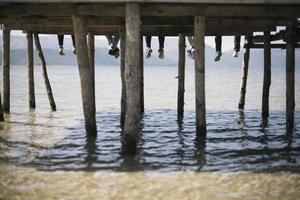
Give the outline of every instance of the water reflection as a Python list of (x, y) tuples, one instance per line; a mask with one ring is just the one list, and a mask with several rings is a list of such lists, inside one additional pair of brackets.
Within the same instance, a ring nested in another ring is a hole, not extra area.
[[(38, 124), (38, 120), (35, 112), (29, 112), (26, 122), (22, 123), (17, 121), (6, 123), (2, 125), (0, 144), (0, 162), (34, 167), (40, 170), (78, 170), (93, 171), (97, 170), (120, 171), (180, 171), (184, 170), (193, 171), (233, 171), (248, 170), (253, 171), (276, 170), (285, 170), (300, 171), (300, 143), (299, 122), (295, 124), (294, 133), (286, 132), (284, 123), (282, 123), (283, 112), (273, 113), (268, 122), (268, 126), (263, 126), (259, 112), (207, 112), (208, 129), (207, 137), (195, 133), (195, 113), (186, 111), (184, 119), (177, 119), (175, 110), (148, 110), (143, 117), (140, 134), (134, 145), (128, 142), (124, 145), (122, 130), (119, 124), (119, 112), (97, 113), (98, 137), (86, 137), (83, 120), (78, 120), (77, 126), (70, 128), (56, 127), (56, 119), (53, 113), (47, 114), (43, 122), (43, 126)], [(24, 134), (15, 134), (15, 130), (9, 130), (13, 122), (13, 129), (22, 128)], [(64, 137), (58, 136), (67, 131)]]

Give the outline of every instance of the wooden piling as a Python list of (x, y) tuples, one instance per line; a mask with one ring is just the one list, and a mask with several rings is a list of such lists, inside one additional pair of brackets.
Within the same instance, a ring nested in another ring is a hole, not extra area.
[(94, 75), (93, 68), (89, 61), (87, 42), (86, 35), (86, 22), (84, 17), (80, 16), (73, 15), (72, 17), (74, 30), (75, 39), (77, 52), (77, 58), (79, 69), (80, 78), (83, 109), (85, 121), (85, 127), (87, 134), (95, 136), (97, 134), (96, 119), (96, 112), (95, 99), (94, 88), (93, 73)]
[(43, 53), (40, 43), (38, 33), (34, 33), (34, 38), (36, 49), (42, 65), (42, 75), (43, 73), (44, 82), (46, 89), (48, 97), (52, 111), (56, 111), (56, 105), (53, 97), (51, 85), (48, 77), (46, 63)]
[(5, 25), (3, 25), (3, 52), (2, 50), (3, 56), (2, 64), (3, 66), (3, 110), (5, 113), (9, 113), (10, 111), (10, 29)]
[(196, 99), (196, 130), (198, 135), (206, 135), (206, 118), (205, 97), (205, 45), (204, 41), (205, 37), (205, 17), (201, 16), (195, 16), (194, 23), (194, 29), (195, 51), (195, 83), (196, 95), (195, 93)]
[(95, 95), (95, 35), (93, 33), (89, 32), (88, 35), (88, 43), (87, 41), (88, 48), (88, 52), (89, 62), (91, 66), (92, 73), (93, 89), (94, 97)]
[(121, 115), (120, 119), (121, 127), (124, 127), (125, 122), (126, 108), (126, 91), (125, 74), (125, 27), (122, 27), (120, 33), (120, 37), (121, 41), (120, 46), (121, 51), (120, 64), (121, 83), (121, 88), (122, 86), (121, 93)]
[(238, 108), (243, 110), (245, 105), (246, 88), (247, 84), (248, 70), (249, 66), (250, 50), (250, 46), (252, 42), (252, 36), (248, 36), (250, 35), (246, 36), (245, 37), (244, 54), (242, 70), (241, 83), (240, 89), (241, 88), (240, 92), (240, 96)]
[(294, 120), (295, 100), (295, 39), (294, 41), (295, 33), (295, 27), (294, 23), (291, 22), (287, 27), (286, 32), (286, 126), (287, 130), (292, 130), (294, 126)]
[(178, 88), (177, 107), (177, 117), (179, 118), (183, 118), (184, 110), (184, 101), (185, 83), (185, 48), (186, 44), (185, 37), (183, 34), (179, 34), (179, 40), (178, 45), (179, 49), (178, 62)]
[(266, 31), (265, 33), (264, 31), (264, 77), (263, 84), (262, 103), (262, 117), (264, 118), (268, 118), (269, 116), (269, 94), (271, 82), (271, 50), (270, 35), (270, 31)]
[(3, 122), (4, 120), (3, 109), (2, 104), (1, 91), (0, 94), (0, 122)]
[(125, 60), (125, 66), (126, 100), (126, 113), (124, 131), (124, 138), (125, 146), (129, 146), (133, 148), (133, 152), (136, 146), (136, 142), (137, 138), (140, 128), (140, 122), (141, 114), (140, 110), (141, 84), (140, 49), (139, 51), (141, 39), (140, 38), (141, 29), (140, 24), (141, 24), (140, 15), (140, 11), (139, 4), (135, 3), (126, 3), (125, 22), (126, 20), (126, 33)]
[(140, 98), (140, 111), (142, 115), (144, 112), (144, 58), (143, 41), (143, 36), (141, 33), (140, 39), (141, 37), (140, 46), (140, 66), (141, 70), (140, 71), (141, 75), (139, 76), (141, 76), (141, 80), (139, 81), (141, 81), (140, 85), (141, 89)]
[(33, 41), (32, 32), (27, 32), (26, 37), (27, 35), (27, 47), (28, 71), (28, 79), (29, 97), (29, 108), (34, 108), (36, 107), (35, 98), (34, 79), (34, 64), (33, 47)]

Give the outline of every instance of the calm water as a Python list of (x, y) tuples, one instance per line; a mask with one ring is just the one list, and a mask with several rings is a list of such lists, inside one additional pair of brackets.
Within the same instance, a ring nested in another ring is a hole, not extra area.
[[(51, 112), (41, 76), (40, 66), (36, 66), (36, 99), (37, 107), (36, 111), (28, 109), (26, 67), (22, 66), (12, 66), (11, 101), (11, 114), (6, 116), (7, 122), (0, 123), (0, 199), (56, 199), (68, 195), (65, 199), (96, 199), (97, 195), (107, 198), (145, 199), (145, 194), (162, 199), (186, 198), (191, 199), (203, 198), (224, 199), (281, 199), (294, 199), (300, 195), (300, 82), (299, 68), (296, 72), (296, 99), (295, 128), (292, 133), (287, 133), (285, 129), (285, 68), (274, 68), (272, 72), (272, 82), (270, 98), (270, 117), (268, 122), (263, 122), (260, 116), (262, 81), (262, 69), (250, 67), (245, 112), (237, 112), (240, 80), (240, 67), (207, 68), (206, 82), (207, 106), (207, 125), (208, 131), (206, 141), (195, 136), (194, 75), (193, 66), (187, 66), (186, 79), (185, 117), (181, 122), (176, 119), (177, 67), (145, 67), (145, 114), (142, 121), (142, 131), (138, 146), (137, 156), (122, 156), (120, 118), (120, 73), (118, 67), (96, 67), (96, 92), (98, 136), (96, 140), (88, 140), (85, 136), (78, 71), (76, 66), (48, 66), (49, 74), (55, 100), (58, 108), (57, 112)], [(162, 187), (169, 191), (162, 191)]]

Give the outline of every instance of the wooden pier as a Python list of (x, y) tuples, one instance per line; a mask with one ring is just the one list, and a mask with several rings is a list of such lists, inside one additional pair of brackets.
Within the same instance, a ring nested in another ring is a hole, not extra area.
[[(56, 110), (54, 99), (52, 94), (42, 51), (39, 43), (38, 34), (74, 34), (76, 39), (76, 52), (80, 76), (81, 89), (85, 124), (87, 134), (93, 136), (97, 135), (95, 98), (94, 61), (94, 39), (95, 35), (119, 34), (121, 38), (121, 64), (120, 68), (122, 83), (121, 110), (121, 122), (125, 146), (135, 146), (140, 130), (140, 120), (144, 111), (143, 62), (142, 35), (163, 36), (179, 36), (178, 103), (178, 119), (184, 116), (185, 36), (194, 36), (195, 48), (195, 77), (196, 131), (197, 135), (206, 136), (205, 79), (205, 47), (204, 40), (205, 36), (223, 35), (245, 35), (244, 58), (242, 69), (242, 76), (239, 109), (244, 109), (250, 53), (250, 48), (264, 48), (264, 73), (262, 107), (262, 117), (266, 119), (269, 115), (269, 94), (271, 83), (271, 48), (286, 48), (286, 125), (289, 130), (293, 129), (294, 120), (295, 98), (295, 48), (300, 47), (299, 23), (297, 19), (300, 17), (300, 0), (254, 0), (248, 1), (234, 0), (112, 0), (2, 0), (0, 3), (0, 22), (3, 32), (3, 108), (0, 104), (0, 120), (3, 120), (2, 114), (10, 112), (10, 30), (22, 30), (27, 33), (28, 51), (29, 108), (35, 108), (34, 80), (33, 71), (33, 35), (40, 59), (42, 60), (45, 83), (52, 110)], [(284, 26), (287, 30), (274, 33), (277, 26)], [(282, 44), (273, 44), (272, 41), (283, 40)], [(256, 32), (263, 32), (263, 35), (252, 35)]]

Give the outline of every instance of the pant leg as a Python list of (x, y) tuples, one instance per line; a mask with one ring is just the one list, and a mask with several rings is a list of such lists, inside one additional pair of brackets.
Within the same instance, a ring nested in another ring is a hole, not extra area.
[(63, 45), (64, 39), (64, 35), (57, 35), (58, 39), (58, 43), (61, 48)]
[(187, 38), (190, 45), (193, 47), (195, 46), (193, 37), (192, 36), (188, 36)]
[(240, 46), (241, 36), (235, 36), (234, 39), (234, 50), (235, 52), (239, 52), (240, 50)]
[(73, 47), (75, 48), (76, 46), (75, 42), (75, 38), (74, 35), (71, 35)]
[(111, 46), (113, 42), (112, 35), (105, 35), (106, 39), (107, 37), (108, 45)]
[(147, 36), (145, 37), (146, 39), (146, 46), (149, 48), (151, 48), (151, 36)]
[(115, 34), (112, 40), (112, 49), (116, 49), (118, 45), (120, 38), (119, 34)]
[(216, 51), (222, 52), (222, 36), (215, 36), (215, 47)]
[(165, 36), (158, 36), (159, 44), (159, 50), (163, 50), (164, 48), (164, 46)]

